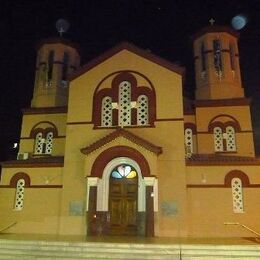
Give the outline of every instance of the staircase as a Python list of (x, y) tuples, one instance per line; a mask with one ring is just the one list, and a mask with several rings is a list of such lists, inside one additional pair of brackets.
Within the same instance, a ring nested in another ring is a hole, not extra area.
[(57, 241), (33, 240), (28, 240), (6, 239), (0, 237), (0, 259), (20, 259), (28, 260), (33, 259), (85, 259), (157, 259), (169, 259), (174, 260), (180, 259), (184, 260), (195, 259), (199, 260), (210, 259), (226, 259), (260, 260), (260, 244), (240, 245), (217, 245), (195, 244), (171, 244), (167, 243), (163, 244), (145, 242), (146, 243), (121, 243), (99, 242), (79, 242)]

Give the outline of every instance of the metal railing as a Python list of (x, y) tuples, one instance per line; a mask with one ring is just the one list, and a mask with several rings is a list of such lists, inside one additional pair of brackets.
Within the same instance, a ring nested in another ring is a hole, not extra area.
[(0, 233), (1, 233), (6, 230), (17, 224), (17, 222), (14, 222), (10, 224), (5, 227), (0, 229)]
[(259, 233), (251, 228), (250, 228), (247, 226), (243, 224), (241, 224), (237, 222), (224, 222), (224, 225), (234, 225), (239, 226), (256, 235), (257, 236), (256, 238), (258, 242), (260, 238), (260, 233)]

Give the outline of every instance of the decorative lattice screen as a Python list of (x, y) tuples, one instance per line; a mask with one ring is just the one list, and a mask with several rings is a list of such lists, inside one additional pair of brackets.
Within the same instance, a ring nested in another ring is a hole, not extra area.
[(112, 98), (107, 96), (102, 99), (102, 104), (101, 121), (101, 125), (105, 127), (109, 127), (112, 126)]
[(226, 141), (227, 147), (227, 151), (236, 151), (236, 146), (235, 135), (235, 131), (233, 127), (232, 126), (228, 126), (226, 129), (227, 138)]
[(215, 127), (214, 130), (214, 143), (215, 151), (223, 151), (223, 140), (222, 129), (219, 127)]
[(244, 212), (243, 201), (242, 187), (242, 183), (240, 179), (238, 178), (233, 178), (231, 182), (232, 189), (233, 207), (233, 212), (236, 213), (242, 213)]
[(45, 154), (50, 154), (52, 153), (53, 145), (53, 132), (49, 132), (48, 134), (47, 132), (45, 143), (46, 141), (45, 146), (46, 144), (45, 150)]
[(119, 125), (126, 126), (131, 125), (131, 86), (130, 82), (126, 81), (124, 81), (120, 83), (119, 88)]
[(188, 153), (192, 153), (193, 151), (193, 134), (192, 129), (188, 128), (186, 128), (185, 131), (185, 140), (186, 152)]
[(43, 152), (43, 146), (44, 142), (43, 135), (40, 131), (39, 134), (38, 132), (35, 138), (35, 144), (34, 153), (37, 154), (42, 154)]
[(25, 180), (23, 179), (19, 179), (17, 182), (16, 190), (15, 203), (14, 209), (17, 210), (22, 210), (23, 207), (24, 193)]
[(140, 95), (137, 100), (137, 124), (140, 125), (148, 125), (149, 122), (148, 117), (148, 100), (147, 96), (143, 95)]

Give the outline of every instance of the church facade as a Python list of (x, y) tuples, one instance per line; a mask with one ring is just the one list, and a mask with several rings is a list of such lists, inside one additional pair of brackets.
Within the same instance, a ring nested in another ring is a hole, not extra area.
[(249, 99), (245, 97), (241, 81), (237, 33), (229, 28), (214, 25), (203, 29), (193, 37), (196, 84), (195, 100), (187, 100), (183, 95), (184, 69), (129, 43), (122, 43), (81, 67), (78, 47), (63, 38), (43, 40), (38, 47), (34, 93), (30, 108), (24, 109), (20, 141), (20, 148), (17, 160), (2, 162), (2, 175), (0, 185), (0, 227), (11, 226), (4, 232), (17, 233), (76, 235), (118, 235), (190, 237), (249, 237), (253, 234), (240, 227), (238, 223), (260, 231), (260, 159), (255, 156)]

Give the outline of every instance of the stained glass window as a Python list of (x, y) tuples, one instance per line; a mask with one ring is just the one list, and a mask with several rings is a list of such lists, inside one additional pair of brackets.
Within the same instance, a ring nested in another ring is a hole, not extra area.
[(112, 178), (118, 179), (125, 178), (129, 179), (134, 178), (137, 176), (137, 173), (135, 169), (131, 166), (126, 164), (122, 164), (114, 168), (114, 169), (111, 174)]

